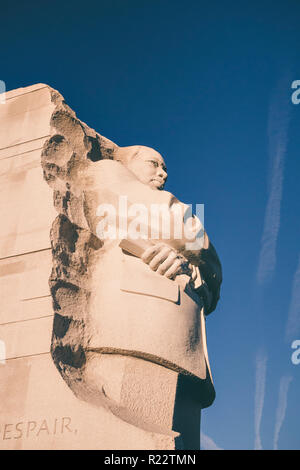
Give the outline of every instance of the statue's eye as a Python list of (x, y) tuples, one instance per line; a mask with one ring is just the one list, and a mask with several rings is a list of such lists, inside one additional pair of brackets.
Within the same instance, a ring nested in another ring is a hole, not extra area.
[(158, 166), (158, 162), (153, 160), (149, 160), (150, 163), (154, 165), (153, 166), (157, 168)]

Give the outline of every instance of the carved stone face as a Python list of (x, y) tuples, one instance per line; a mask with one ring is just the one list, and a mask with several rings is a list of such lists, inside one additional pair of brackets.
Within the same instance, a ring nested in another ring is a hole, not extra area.
[(145, 147), (140, 146), (138, 151), (129, 161), (126, 165), (129, 170), (133, 172), (138, 179), (143, 183), (149, 185), (153, 189), (157, 189), (162, 190), (165, 184), (167, 177), (167, 171), (164, 160), (160, 154), (151, 148)]

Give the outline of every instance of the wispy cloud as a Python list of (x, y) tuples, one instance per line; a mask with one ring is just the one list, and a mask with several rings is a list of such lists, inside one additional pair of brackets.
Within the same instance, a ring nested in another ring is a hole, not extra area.
[(261, 450), (262, 446), (260, 434), (260, 429), (265, 393), (266, 374), (267, 364), (267, 356), (265, 351), (261, 350), (257, 352), (256, 361), (256, 376), (255, 399), (255, 412), (254, 419), (255, 437), (255, 441), (254, 448), (257, 450)]
[(274, 436), (274, 450), (278, 450), (278, 443), (280, 430), (285, 418), (286, 411), (287, 405), (287, 398), (289, 386), (292, 380), (292, 376), (283, 376), (280, 380), (279, 394), (276, 414), (276, 418)]
[(206, 450), (223, 450), (222, 448), (218, 447), (216, 443), (213, 440), (213, 439), (201, 432), (201, 449)]
[(290, 341), (300, 334), (300, 257), (299, 255), (298, 264), (294, 275), (292, 288), (291, 299), (289, 310), (288, 317), (285, 334), (286, 340)]
[(264, 225), (257, 272), (257, 281), (261, 285), (271, 278), (276, 266), (276, 247), (280, 223), (280, 213), (282, 194), (284, 166), (284, 161), (287, 147), (288, 137), (288, 127), (290, 119), (290, 97), (288, 94), (290, 90), (290, 82), (286, 77), (279, 82), (272, 95), (269, 109), (268, 124), (268, 139), (269, 165), (269, 184), (268, 197), (265, 214)]

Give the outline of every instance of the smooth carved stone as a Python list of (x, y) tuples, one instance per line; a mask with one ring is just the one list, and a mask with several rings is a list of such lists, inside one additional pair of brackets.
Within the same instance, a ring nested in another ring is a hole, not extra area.
[[(51, 236), (53, 255), (53, 268), (50, 281), (55, 311), (52, 345), (52, 356), (59, 371), (76, 396), (91, 403), (106, 407), (123, 420), (147, 430), (172, 434), (176, 390), (178, 386), (178, 373), (191, 378), (190, 388), (198, 391), (198, 409), (210, 405), (214, 398), (214, 394), (207, 354), (205, 333), (204, 306), (202, 298), (191, 292), (188, 285), (167, 278), (151, 270), (148, 265), (120, 248), (120, 239), (110, 240), (97, 238), (97, 207), (102, 203), (110, 203), (117, 209), (119, 199), (126, 194), (129, 202), (142, 204), (148, 208), (154, 203), (166, 206), (170, 213), (174, 204), (182, 204), (171, 194), (162, 190), (166, 171), (162, 157), (151, 149), (140, 146), (121, 148), (101, 136), (81, 122), (57, 92), (51, 91), (55, 108), (51, 120), (51, 138), (45, 143), (42, 158), (45, 179), (54, 191), (54, 204), (59, 214), (52, 227)], [(217, 302), (220, 277), (218, 259), (212, 246), (206, 236), (206, 245), (196, 253), (185, 253), (184, 240), (170, 240), (167, 244), (189, 257), (190, 261), (201, 268), (211, 288), (218, 274), (213, 302)], [(147, 180), (146, 162), (155, 157), (162, 168), (155, 178)], [(167, 386), (166, 399), (163, 406), (161, 400), (162, 391)], [(146, 391), (153, 387), (152, 400), (147, 399)], [(129, 374), (128, 366), (132, 362), (133, 374)], [(152, 362), (151, 373), (145, 374)], [(169, 419), (160, 421), (165, 414)]]
[[(58, 92), (45, 85), (38, 85), (39, 100), (37, 104), (25, 89), (26, 98), (17, 98), (25, 109), (43, 107), (42, 119), (30, 111), (33, 122), (39, 122), (39, 129), (34, 136), (30, 127), (29, 137), (43, 146), (41, 157), (45, 189), (49, 185), (53, 192), (53, 205), (57, 214), (55, 218), (49, 207), (43, 211), (43, 220), (53, 220), (50, 234), (52, 253), (52, 269), (49, 281), (54, 315), (51, 345), (51, 354), (55, 365), (74, 397), (72, 401), (67, 393), (63, 392), (74, 408), (80, 404), (82, 411), (76, 414), (82, 429), (88, 430), (88, 418), (95, 409), (111, 433), (100, 442), (95, 440), (94, 448), (155, 448), (160, 449), (185, 448), (195, 449), (199, 447), (200, 410), (213, 402), (215, 394), (212, 382), (206, 346), (205, 327), (205, 315), (213, 311), (218, 301), (222, 277), (220, 263), (214, 248), (205, 233), (203, 248), (193, 251), (186, 250), (185, 238), (163, 240), (170, 252), (179, 254), (182, 266), (188, 263), (188, 270), (169, 279), (154, 271), (139, 258), (150, 245), (136, 245), (131, 253), (120, 247), (121, 238), (107, 240), (99, 236), (97, 210), (100, 204), (113, 204), (118, 215), (120, 197), (127, 196), (128, 204), (143, 204), (149, 211), (152, 204), (165, 205), (171, 218), (174, 206), (186, 207), (176, 197), (163, 189), (166, 171), (162, 157), (152, 149), (142, 146), (120, 147), (91, 129), (79, 120)], [(35, 342), (30, 343), (30, 326), (25, 330), (26, 321), (19, 326), (19, 338), (26, 330), (26, 339), (14, 343), (16, 350), (10, 351), (10, 357), (24, 357), (29, 350), (31, 355), (48, 352), (47, 335), (49, 319), (37, 319), (46, 335), (40, 335), (40, 346)], [(80, 431), (76, 436), (64, 426), (65, 448), (88, 448), (85, 437), (80, 445)], [(26, 435), (29, 418), (16, 428), (7, 415), (4, 436)], [(56, 424), (52, 417), (35, 420), (35, 428), (43, 435)], [(154, 158), (159, 168), (154, 176), (144, 163)], [(24, 152), (35, 151), (22, 135), (20, 145)], [(4, 265), (6, 279), (9, 270), (25, 270), (24, 261), (22, 266)], [(113, 437), (116, 427), (123, 430), (128, 439)], [(195, 282), (190, 283), (191, 267), (198, 269)], [(4, 331), (8, 339), (14, 334), (5, 326)], [(61, 443), (55, 438), (55, 448), (63, 448)], [(57, 387), (51, 371), (53, 390)], [(11, 158), (5, 149), (4, 158)], [(18, 314), (19, 319), (26, 313)], [(31, 299), (27, 293), (23, 297)]]

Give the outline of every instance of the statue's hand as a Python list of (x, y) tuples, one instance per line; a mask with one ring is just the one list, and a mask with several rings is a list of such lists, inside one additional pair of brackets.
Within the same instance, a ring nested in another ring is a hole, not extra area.
[(167, 245), (163, 243), (158, 243), (150, 247), (145, 250), (141, 258), (151, 269), (155, 271), (159, 274), (166, 276), (167, 278), (174, 279), (176, 275), (185, 274), (191, 275), (192, 271), (189, 263), (187, 259), (172, 248)]

